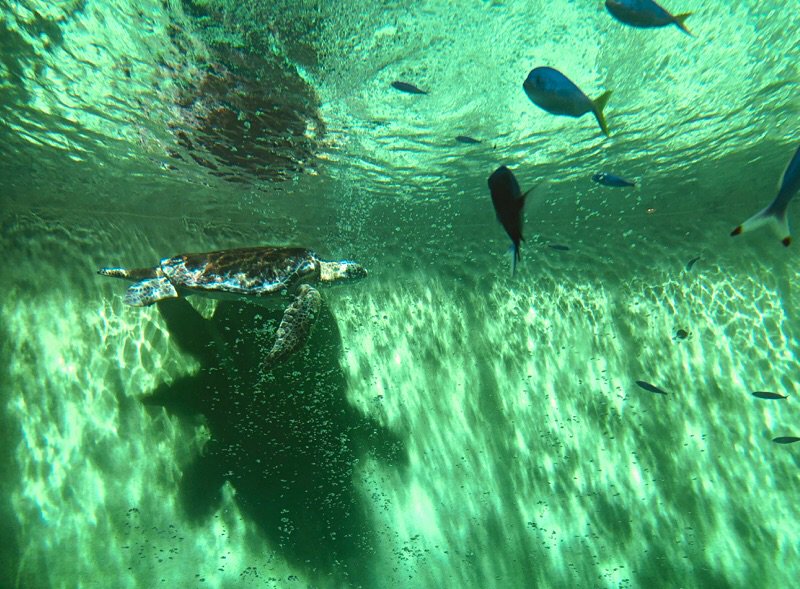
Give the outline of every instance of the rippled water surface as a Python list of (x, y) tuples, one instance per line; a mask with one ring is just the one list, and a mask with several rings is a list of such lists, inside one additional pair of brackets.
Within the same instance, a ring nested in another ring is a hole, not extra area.
[[(774, 198), (778, 179), (800, 140), (799, 12), (791, 1), (664, 0), (673, 13), (689, 12), (690, 37), (676, 28), (636, 29), (615, 21), (599, 1), (434, 1), (0, 0), (0, 274), (5, 294), (0, 300), (0, 523), (0, 586), (31, 589), (117, 587), (313, 587), (317, 588), (564, 587), (794, 587), (800, 577), (798, 444), (775, 444), (772, 438), (799, 435), (797, 254), (765, 230), (732, 239), (729, 231)], [(95, 274), (103, 266), (147, 267), (172, 254), (252, 245), (297, 245), (315, 249), (323, 259), (358, 259), (370, 276), (356, 283), (321, 289), (325, 303), (304, 351), (270, 370), (262, 364), (288, 299), (269, 307), (192, 297), (141, 309), (123, 305), (124, 284)], [(591, 115), (576, 119), (549, 115), (530, 102), (521, 86), (531, 68), (547, 65), (563, 71), (592, 98), (613, 90), (606, 112), (612, 136), (604, 138)], [(492, 209), (486, 178), (502, 163), (513, 169), (527, 197), (521, 263), (512, 277), (507, 238)], [(602, 170), (637, 180), (636, 189), (608, 188), (591, 181)], [(390, 86), (399, 80), (428, 93), (406, 94)], [(779, 400), (754, 398), (754, 390), (789, 395)], [(635, 381), (650, 383), (668, 394), (648, 392)]]

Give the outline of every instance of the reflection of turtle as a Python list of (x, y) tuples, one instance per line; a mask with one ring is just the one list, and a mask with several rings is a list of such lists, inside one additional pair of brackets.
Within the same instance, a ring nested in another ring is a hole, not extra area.
[(266, 302), (265, 297), (292, 293), (295, 297), (286, 309), (276, 335), (276, 340), (266, 359), (268, 365), (287, 356), (304, 347), (320, 308), (321, 300), (319, 292), (309, 284), (320, 282), (329, 282), (366, 277), (366, 269), (351, 261), (330, 262), (321, 260), (310, 250), (301, 248), (273, 247), (253, 247), (192, 254), (184, 254), (162, 259), (159, 266), (139, 269), (107, 268), (100, 269), (98, 274), (136, 281), (128, 290), (124, 298), (125, 303), (134, 306), (147, 306), (157, 302), (190, 294), (200, 294), (222, 298), (239, 298), (256, 302)]

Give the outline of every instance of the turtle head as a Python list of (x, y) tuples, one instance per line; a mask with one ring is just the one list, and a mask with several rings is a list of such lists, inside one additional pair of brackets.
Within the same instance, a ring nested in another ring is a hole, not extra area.
[(367, 277), (367, 272), (365, 268), (359, 264), (351, 261), (343, 260), (341, 261), (320, 261), (320, 281), (325, 282), (337, 282), (350, 281)]

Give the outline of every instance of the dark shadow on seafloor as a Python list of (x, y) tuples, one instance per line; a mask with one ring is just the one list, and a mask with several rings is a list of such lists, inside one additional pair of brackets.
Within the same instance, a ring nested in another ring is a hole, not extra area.
[(16, 389), (13, 384), (10, 372), (13, 355), (26, 352), (26, 342), (13, 342), (9, 332), (0, 325), (0, 474), (0, 527), (3, 531), (3, 540), (0, 544), (0, 579), (17, 579), (17, 587), (29, 587), (27, 579), (19, 579), (20, 555), (20, 522), (11, 501), (13, 492), (17, 490), (21, 473), (14, 454), (23, 436), (20, 430), (20, 425), (9, 414), (7, 408)]
[(197, 373), (160, 386), (143, 401), (149, 405), (163, 405), (169, 412), (189, 418), (203, 416), (211, 435), (200, 456), (185, 468), (180, 491), (183, 505), (192, 519), (203, 520), (219, 505), (223, 483), (228, 480), (235, 490), (236, 501), (244, 515), (256, 523), (273, 548), (293, 566), (315, 578), (332, 577), (353, 587), (373, 587), (369, 564), (377, 536), (368, 515), (370, 510), (352, 478), (358, 459), (368, 454), (402, 468), (408, 461), (401, 438), (353, 408), (346, 399), (346, 380), (338, 361), (343, 349), (339, 330), (330, 311), (325, 303), (305, 349), (268, 373), (261, 363), (282, 313), (246, 303), (219, 302), (212, 319), (205, 320), (184, 298), (159, 303), (159, 309), (173, 338), (181, 349), (198, 359), (202, 367)]

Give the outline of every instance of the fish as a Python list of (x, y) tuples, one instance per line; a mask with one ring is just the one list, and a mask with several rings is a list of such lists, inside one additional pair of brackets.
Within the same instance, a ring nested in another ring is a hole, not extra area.
[(569, 251), (570, 249), (568, 246), (559, 244), (548, 244), (549, 247), (555, 250), (562, 251)]
[(787, 399), (789, 395), (783, 395), (773, 392), (757, 391), (752, 393), (753, 396), (762, 399), (774, 400), (781, 399)]
[(701, 256), (697, 256), (688, 261), (685, 267), (686, 271), (691, 271), (691, 270), (695, 263), (701, 259)]
[(672, 15), (653, 0), (606, 0), (605, 5), (607, 10), (615, 19), (624, 24), (639, 28), (659, 28), (674, 25), (687, 34), (693, 36), (685, 25), (686, 19), (693, 13), (687, 13)]
[(603, 172), (596, 173), (592, 176), (592, 180), (600, 184), (611, 187), (634, 187), (636, 186), (635, 182), (627, 180), (621, 177), (611, 174)]
[(683, 340), (688, 338), (690, 334), (691, 333), (684, 329), (677, 329), (675, 333), (674, 339), (679, 340)]
[(640, 387), (645, 390), (649, 392), (665, 395), (669, 394), (660, 388), (645, 381), (638, 380), (634, 382)]
[(530, 71), (523, 85), (523, 89), (531, 101), (539, 107), (552, 114), (578, 118), (590, 112), (595, 116), (603, 133), (608, 137), (609, 133), (603, 110), (612, 92), (608, 90), (596, 99), (592, 100), (586, 95), (570, 80), (563, 74), (557, 70), (549, 67), (537, 67)]
[(731, 236), (736, 236), (744, 232), (756, 229), (765, 225), (770, 225), (780, 238), (784, 246), (788, 247), (791, 243), (792, 239), (788, 224), (787, 213), (788, 204), (800, 189), (800, 147), (798, 147), (782, 176), (779, 183), (778, 194), (769, 205), (732, 230)]
[(493, 172), (488, 179), (488, 184), (493, 204), (497, 218), (512, 241), (512, 276), (515, 272), (517, 263), (520, 259), (520, 242), (524, 240), (522, 233), (523, 218), (522, 213), (526, 198), (533, 189), (523, 194), (517, 181), (510, 169), (503, 165)]
[(800, 441), (800, 437), (788, 436), (783, 437), (775, 437), (772, 441), (779, 444), (788, 444)]
[(409, 83), (404, 82), (400, 81), (395, 81), (391, 83), (392, 87), (398, 90), (406, 93), (415, 94), (427, 95), (429, 93)]
[(482, 142), (469, 136), (461, 135), (455, 137), (455, 140), (460, 143), (469, 144), (479, 144)]

